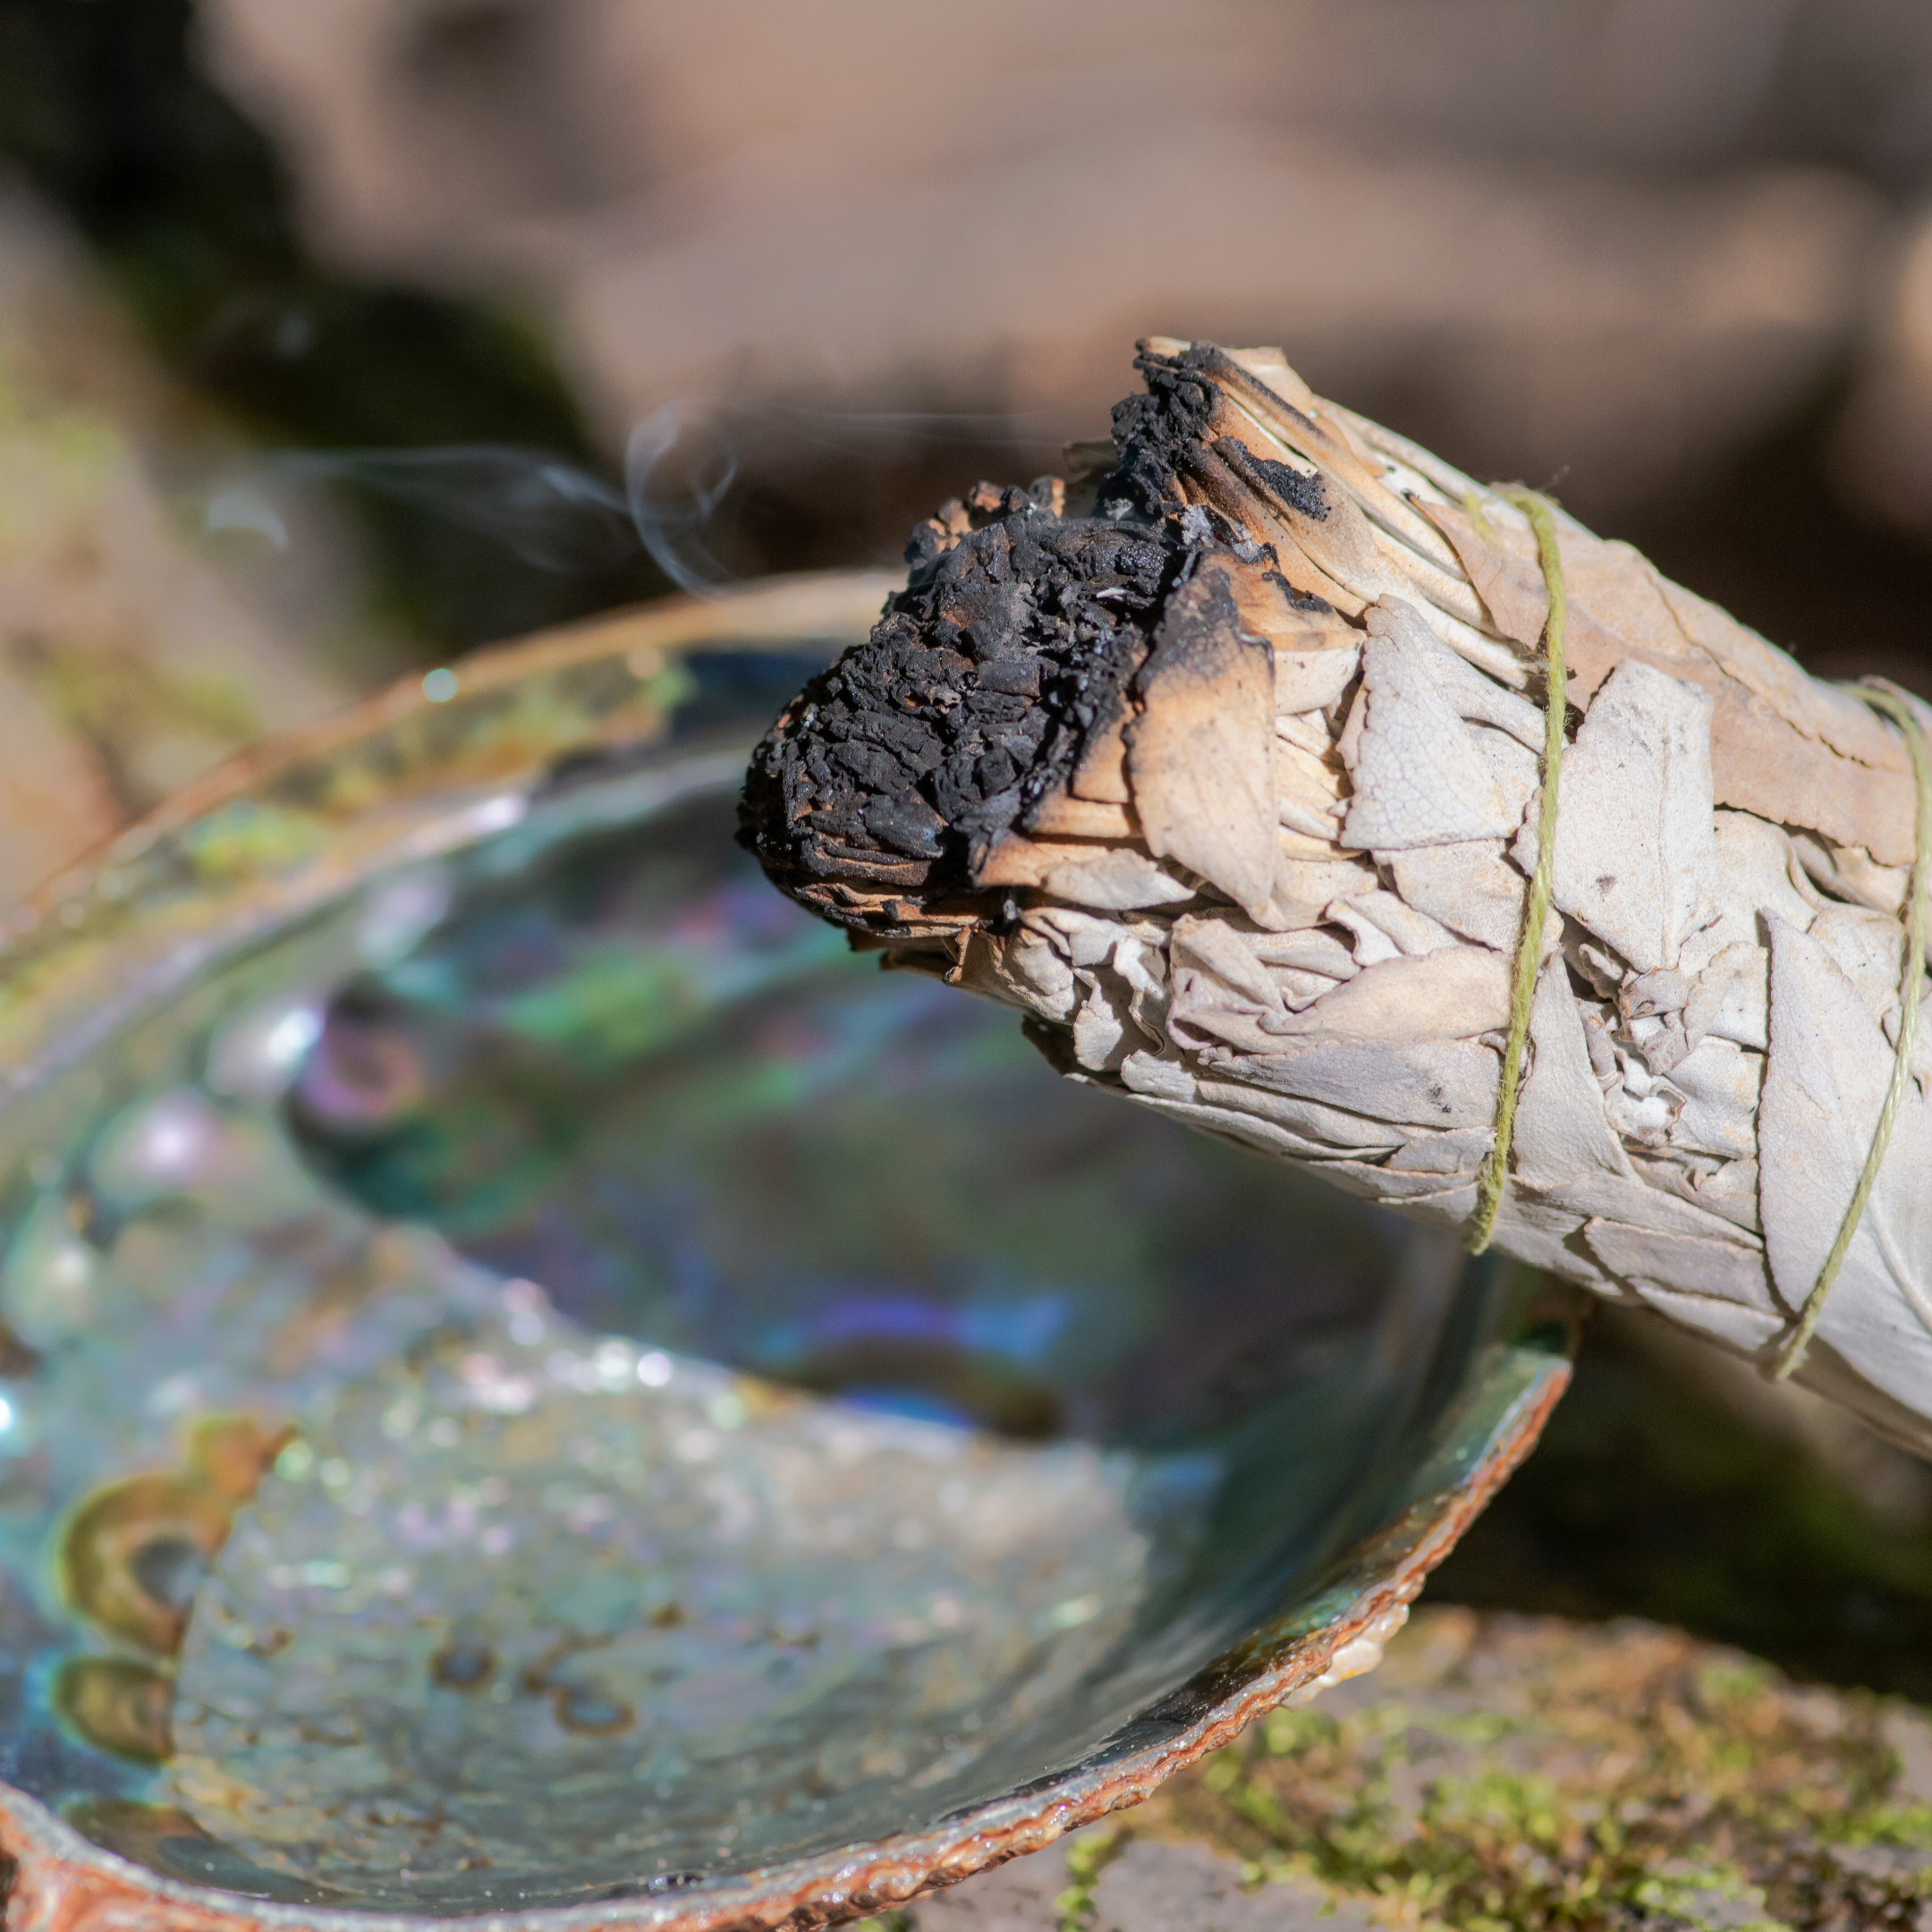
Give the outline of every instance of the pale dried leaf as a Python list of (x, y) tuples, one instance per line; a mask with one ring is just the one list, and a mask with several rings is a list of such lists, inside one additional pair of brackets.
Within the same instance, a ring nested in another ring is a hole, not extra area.
[(1767, 948), (1741, 941), (1727, 946), (1715, 955), (1698, 975), (1683, 1013), (1686, 1040), (1693, 1047), (1707, 1036), (1715, 1036), (1762, 1052), (1768, 1045), (1768, 987), (1769, 957)]
[(1279, 1028), (1284, 1035), (1399, 1041), (1473, 1037), (1507, 1025), (1509, 1007), (1508, 969), (1503, 957), (1482, 947), (1457, 946), (1419, 959), (1394, 959), (1362, 970), (1303, 1013), (1291, 1015)]
[(1061, 860), (1045, 868), (1038, 883), (1046, 891), (1074, 904), (1106, 911), (1122, 911), (1183, 902), (1197, 896), (1194, 888), (1174, 877), (1140, 854), (1126, 850), (1112, 849)]
[(1686, 1157), (1679, 1150), (1667, 1148), (1658, 1156), (1631, 1155), (1632, 1165), (1648, 1185), (1670, 1194), (1723, 1220), (1753, 1238), (1761, 1236), (1757, 1201), (1758, 1174), (1756, 1159), (1714, 1162), (1709, 1157)]
[(1911, 872), (1910, 865), (1879, 866), (1864, 849), (1832, 847), (1808, 832), (1792, 838), (1793, 850), (1805, 875), (1831, 895), (1894, 915), (1902, 911)]
[(1633, 1021), (1678, 1013), (1687, 1004), (1691, 983), (1685, 974), (1671, 968), (1658, 968), (1628, 977), (1618, 987), (1615, 996), (1616, 1008), (1626, 1025)]
[(1454, 931), (1502, 953), (1513, 950), (1521, 930), (1528, 880), (1504, 857), (1504, 845), (1500, 838), (1376, 853), (1377, 860), (1393, 875), (1397, 890), (1405, 902)]
[(1292, 968), (1274, 969), (1271, 975), (1284, 1004), (1291, 1011), (1301, 1012), (1334, 989), (1337, 981), (1335, 978)]
[(1272, 968), (1292, 968), (1323, 974), (1335, 980), (1352, 977), (1356, 970), (1350, 949), (1333, 932), (1318, 926), (1293, 931), (1260, 931), (1243, 935), (1245, 944), (1265, 964)]
[(1282, 1127), (1343, 1157), (1382, 1156), (1403, 1144), (1403, 1131), (1385, 1120), (1335, 1104), (1210, 1077), (1205, 1068), (1196, 1085), (1201, 1103), (1224, 1107)]
[(1196, 896), (1195, 889), (1162, 870), (1142, 853), (1123, 846), (1030, 840), (1011, 833), (992, 848), (974, 877), (981, 886), (1040, 887), (1076, 904), (1107, 911), (1123, 911), (1182, 902)]
[(1198, 1099), (1198, 1084), (1192, 1072), (1181, 1061), (1165, 1055), (1157, 1055), (1141, 1049), (1127, 1055), (1119, 1069), (1123, 1083), (1135, 1094), (1192, 1103)]
[(1749, 1237), (1733, 1224), (1699, 1205), (1648, 1185), (1633, 1166), (1631, 1174), (1622, 1175), (1589, 1169), (1547, 1191), (1546, 1204), (1587, 1219), (1599, 1216), (1634, 1227), (1661, 1233), (1750, 1244)]
[(1528, 545), (1510, 539), (1528, 534), (1513, 532), (1506, 538), (1487, 513), (1479, 525), (1464, 509), (1450, 504), (1429, 504), (1420, 506), (1452, 543), (1484, 606), (1490, 623), (1497, 633), (1531, 649), (1538, 647), (1548, 615), (1547, 590), (1531, 538)]
[(1773, 1307), (1763, 1253), (1733, 1242), (1633, 1228), (1597, 1218), (1584, 1224), (1584, 1239), (1591, 1252), (1611, 1274), (1629, 1282), (1652, 1286), (1664, 1284), (1677, 1292), (1712, 1298), (1768, 1316)]
[(1559, 542), (1572, 615), (1571, 638), (1577, 647), (1577, 669), (1583, 673), (1592, 691), (1605, 674), (1592, 665), (1605, 655), (1649, 663), (1673, 675), (1690, 678), (1708, 661), (1684, 631), (1663, 588), (1663, 580), (1642, 555), (1625, 541), (1601, 538), (1567, 517), (1559, 525)]
[(1301, 1097), (1328, 1102), (1389, 1121), (1439, 1129), (1487, 1129), (1495, 1112), (1500, 1063), (1494, 1050), (1478, 1039), (1452, 1039), (1394, 1043), (1347, 1039), (1285, 1048), (1279, 1040), (1266, 1056), (1226, 1062), (1227, 1071), (1246, 1083)]
[(1359, 967), (1372, 963), (1377, 959), (1402, 956), (1421, 957), (1458, 943), (1454, 936), (1435, 920), (1406, 905), (1397, 895), (1380, 888), (1333, 902), (1325, 914), (1326, 923), (1339, 926), (1354, 935), (1353, 956)]
[(1401, 641), (1399, 616), (1378, 606), (1368, 614), (1371, 637), (1365, 648), (1362, 687), (1352, 724), (1360, 718), (1354, 744), (1345, 735), (1341, 746), (1355, 789), (1344, 824), (1344, 843), (1358, 849), (1403, 850), (1505, 835), (1514, 829), (1520, 814), (1512, 811), (1470, 731), (1447, 701), (1422, 654)]
[(1393, 1172), (1458, 1178), (1474, 1174), (1487, 1154), (1494, 1139), (1492, 1127), (1485, 1125), (1419, 1132), (1388, 1157), (1385, 1166)]
[(1694, 1190), (1699, 1204), (1751, 1233), (1761, 1236), (1762, 1229), (1758, 1204), (1758, 1174), (1757, 1159), (1730, 1161), (1707, 1176), (1696, 1181)]
[(1337, 899), (1374, 886), (1377, 878), (1373, 865), (1367, 856), (1327, 861), (1308, 860), (1278, 841), (1274, 891), (1269, 904), (1255, 915), (1257, 923), (1277, 932), (1318, 926), (1326, 906)]
[[(1562, 766), (1553, 893), (1555, 904), (1640, 970), (1676, 964), (1682, 942), (1716, 915), (1717, 893), (1709, 754), (1710, 702), (1703, 692), (1640, 662), (1622, 665), (1599, 691)], [(1533, 817), (1519, 836), (1513, 855), (1526, 872), (1535, 869), (1537, 840)]]
[[(1156, 1094), (1138, 1094), (1140, 1104), (1188, 1126), (1243, 1143), (1261, 1152), (1287, 1159), (1313, 1162), (1342, 1164), (1349, 1153), (1329, 1142), (1291, 1130), (1231, 1106), (1191, 1103), (1166, 1098)], [(1378, 1144), (1352, 1151), (1372, 1155), (1380, 1152)]]
[(1119, 1002), (1096, 976), (1083, 975), (1089, 981), (1086, 995), (1076, 1010), (1071, 1028), (1075, 1057), (1082, 1067), (1097, 1073), (1115, 1071), (1129, 1054), (1140, 1048), (1144, 1042), (1139, 1030), (1131, 1026)]
[(1688, 1151), (1707, 1153), (1725, 1159), (1750, 1158), (1756, 1151), (1755, 1119), (1765, 1064), (1762, 1055), (1715, 1035), (1710, 1035), (1670, 1070), (1670, 1081), (1685, 1097), (1685, 1105), (1668, 1131), (1671, 1143)]
[[(1776, 822), (1816, 827), (1841, 844), (1869, 845), (1884, 861), (1895, 863), (1910, 857), (1911, 798), (1896, 745), (1862, 705), (1808, 678), (1782, 653), (1705, 600), (1665, 580), (1629, 545), (1602, 541), (1564, 519), (1559, 533), (1570, 604), (1571, 697), (1581, 704), (1622, 662), (1646, 662), (1708, 690), (1716, 704), (1711, 751), (1715, 797)], [(1494, 509), (1483, 532), (1462, 511), (1437, 506), (1429, 513), (1453, 542), (1503, 634), (1530, 643), (1547, 608), (1532, 537)], [(1859, 758), (1878, 782), (1865, 786), (1847, 764)]]
[[(1227, 986), (1218, 975), (1196, 967), (1177, 967), (1165, 1027), (1169, 1039), (1179, 1047), (1203, 1056), (1230, 1049), (1242, 1055), (1264, 1055), (1281, 1045), (1280, 1022), (1288, 1013), (1311, 1003), (1303, 1000), (1291, 1006), (1277, 995), (1266, 1003), (1247, 997)], [(1325, 982), (1324, 991), (1335, 983)]]
[[(1932, 1094), (1932, 1032), (1921, 1024), (1915, 1032), (1910, 1060), (1911, 1072), (1918, 1081), (1921, 1093)], [(1881, 1026), (1888, 1043), (1896, 1053), (1902, 1026), (1902, 1008), (1895, 1003), (1882, 1016)], [(1921, 986), (1921, 1012), (1928, 1003), (1925, 997), (1929, 989)]]
[(1913, 791), (1907, 775), (1877, 771), (1843, 758), (1781, 717), (1767, 703), (1733, 680), (1720, 679), (1712, 733), (1712, 763), (1715, 793), (1719, 801), (1789, 826), (1813, 829), (1841, 847), (1861, 847), (1884, 865), (1903, 865), (1911, 856)]
[(1148, 846), (1157, 857), (1170, 857), (1220, 888), (1251, 914), (1267, 905), (1275, 870), (1273, 657), (1270, 648), (1239, 627), (1225, 572), (1206, 565), (1171, 601), (1140, 680), (1140, 715), (1126, 728), (1128, 774)]
[(1189, 917), (1177, 921), (1171, 942), (1171, 956), (1177, 969), (1185, 964), (1200, 965), (1216, 975), (1228, 987), (1266, 1010), (1281, 1010), (1283, 1002), (1267, 970), (1244, 936), (1221, 918)]
[(1475, 1207), (1474, 1174), (1448, 1176), (1432, 1172), (1412, 1172), (1394, 1167), (1392, 1157), (1377, 1165), (1341, 1158), (1325, 1164), (1320, 1171), (1322, 1180), (1356, 1197), (1390, 1207), (1394, 1211), (1433, 1225), (1465, 1222)]
[[(1747, 1355), (1756, 1355), (1787, 1326), (1780, 1318), (1723, 1298), (1675, 1291), (1653, 1282), (1636, 1284), (1640, 1299), (1648, 1307), (1676, 1324)], [(1809, 1368), (1803, 1379), (1809, 1383), (1812, 1377)]]
[(1326, 760), (1334, 751), (1334, 740), (1326, 713), (1284, 714), (1277, 711), (1275, 724), (1277, 738), (1321, 760)]
[[(1852, 984), (1815, 937), (1773, 919), (1770, 1051), (1758, 1123), (1760, 1209), (1773, 1279), (1788, 1309), (1802, 1304), (1830, 1249), (1864, 1163), (1894, 1063), (1894, 1052)], [(1932, 1197), (1924, 1182), (1932, 1166), (1932, 1106), (1909, 1086), (1886, 1158), (1821, 1318), (1818, 1335), (1871, 1383), (1909, 1405), (1924, 1408), (1932, 1377)]]
[(1115, 841), (1140, 837), (1139, 822), (1125, 806), (1077, 798), (1063, 789), (1046, 794), (1026, 812), (1022, 822), (1028, 833), (1041, 838), (1092, 838)]
[(1359, 968), (1404, 956), (1404, 949), (1387, 933), (1346, 902), (1338, 901), (1325, 911), (1325, 922), (1339, 926), (1350, 934), (1352, 957)]
[(1545, 963), (1533, 995), (1530, 1030), (1532, 1058), (1519, 1097), (1513, 1145), (1514, 1176), (1525, 1186), (1546, 1191), (1587, 1170), (1598, 1169), (1623, 1175), (1631, 1172), (1629, 1162), (1606, 1119), (1603, 1096), (1591, 1065), (1580, 1010), (1560, 953)]
[(1901, 775), (1910, 772), (1909, 760), (1898, 736), (1860, 700), (1823, 681), (1809, 676), (1788, 654), (1707, 598), (1661, 576), (1645, 564), (1685, 636), (1708, 654), (1715, 663), (1806, 737), (1818, 740), (1843, 757), (1882, 771)]
[(1684, 1104), (1684, 1097), (1665, 1076), (1627, 1055), (1620, 1059), (1618, 1083), (1606, 1089), (1604, 1098), (1605, 1112), (1613, 1128), (1626, 1145), (1658, 1148), (1665, 1145)]
[(1131, 928), (1120, 920), (1067, 907), (1047, 905), (1030, 909), (1022, 918), (1023, 928), (1040, 933), (1075, 966), (1092, 966), (1108, 959)]
[(1054, 865), (1101, 856), (1112, 847), (1033, 840), (1011, 831), (988, 849), (974, 873), (975, 883), (984, 886), (1037, 886), (1043, 884), (1047, 870)]
[(1109, 964), (1127, 992), (1130, 1015), (1148, 1038), (1159, 1041), (1170, 997), (1169, 976), (1164, 949), (1132, 934), (1123, 935), (1114, 949)]
[(1884, 914), (1863, 908), (1834, 905), (1818, 913), (1809, 927), (1809, 933), (1855, 987), (1863, 1004), (1875, 1020), (1882, 1020), (1887, 1010), (1899, 1003), (1903, 948), (1900, 925)]
[(1805, 928), (1810, 922), (1815, 908), (1792, 882), (1799, 872), (1792, 840), (1783, 829), (1741, 811), (1720, 809), (1712, 815), (1717, 873), (1721, 885), (1717, 916), (1685, 940), (1681, 961), (1686, 972), (1696, 975), (1722, 952), (1735, 944), (1763, 945), (1762, 915), (1772, 914)]
[(1539, 758), (1503, 732), (1479, 723), (1469, 723), (1470, 732), (1510, 817), (1512, 832), (1520, 826), (1540, 784), (1541, 770)]
[(1314, 836), (1284, 824), (1277, 826), (1277, 864), (1294, 862), (1326, 862), (1352, 858), (1353, 854), (1339, 845), (1334, 839)]
[(1343, 825), (1333, 809), (1346, 790), (1343, 777), (1318, 757), (1277, 735), (1273, 741), (1272, 768), (1276, 798), (1275, 813), (1280, 823), (1306, 835), (1331, 842), (1338, 841)]
[(1425, 620), (1412, 611), (1404, 616), (1391, 599), (1387, 607), (1401, 640), (1421, 652), (1451, 708), (1466, 721), (1486, 724), (1504, 733), (1534, 756), (1541, 755), (1547, 725), (1542, 708), (1499, 684), (1448, 648)]
[(1281, 716), (1322, 709), (1340, 699), (1360, 669), (1360, 642), (1336, 648), (1286, 651), (1277, 648), (1275, 655), (1275, 708)]
[(1165, 1035), (1179, 1047), (1198, 1051), (1228, 1046), (1250, 1054), (1266, 1054), (1278, 1048), (1277, 1029), (1291, 1013), (1335, 987), (1336, 980), (1309, 976), (1309, 997), (1292, 996), (1302, 990), (1292, 983), (1296, 976), (1272, 974), (1241, 947), (1238, 936), (1208, 925), (1194, 932), (1190, 947), (1172, 951), (1171, 986), (1165, 1017)]
[(948, 982), (1059, 1023), (1070, 1022), (1081, 996), (1072, 967), (1041, 935), (1023, 930), (1004, 942), (994, 942), (975, 932), (962, 936), (960, 961), (946, 977)]

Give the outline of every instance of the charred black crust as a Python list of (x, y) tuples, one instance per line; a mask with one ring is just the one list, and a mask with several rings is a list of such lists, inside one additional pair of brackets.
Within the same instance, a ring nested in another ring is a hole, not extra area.
[(741, 808), (741, 839), (780, 886), (793, 891), (840, 879), (920, 898), (969, 891), (976, 861), (1046, 792), (1070, 776), (1089, 733), (1116, 715), (1126, 685), (1146, 657), (1166, 600), (1207, 532), (1197, 512), (1185, 512), (1178, 478), (1215, 409), (1216, 391), (1194, 351), (1178, 360), (1142, 355), (1148, 390), (1114, 411), (1118, 465), (1098, 486), (1097, 515), (1072, 520), (1054, 515), (1047, 488), (980, 488), (914, 534), (908, 589), (890, 599), (869, 639), (803, 688), (756, 750)]
[(1089, 729), (1114, 711), (1121, 687), (1144, 656), (1183, 547), (1165, 527), (1099, 519), (1065, 521), (1038, 513), (1012, 515), (971, 534), (928, 564), (890, 604), (869, 640), (806, 686), (757, 750), (747, 781), (740, 835), (782, 885), (840, 877), (929, 894), (966, 886), (974, 855), (1009, 829), (1030, 802), (1072, 771)]
[(1097, 498), (1103, 514), (1159, 517), (1182, 500), (1178, 478), (1206, 434), (1217, 395), (1216, 386), (1201, 371), (1211, 352), (1200, 344), (1176, 360), (1142, 352), (1135, 360), (1147, 384), (1147, 394), (1124, 398), (1113, 411), (1114, 441), (1122, 456), (1114, 473), (1101, 483)]
[(1271, 496), (1283, 505), (1317, 521), (1325, 521), (1330, 511), (1320, 475), (1302, 473), (1280, 462), (1254, 455), (1241, 439), (1224, 436), (1216, 442), (1215, 450), (1250, 484), (1258, 485), (1265, 496)]

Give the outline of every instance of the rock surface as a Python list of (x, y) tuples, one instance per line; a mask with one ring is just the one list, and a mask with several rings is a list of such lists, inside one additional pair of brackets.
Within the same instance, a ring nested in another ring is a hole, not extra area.
[(1298, 1932), (1301, 1927), (1451, 1926), (1478, 1932), (1638, 1927), (1731, 1932), (1932, 1926), (1932, 1719), (1915, 1707), (1860, 1692), (1801, 1687), (1744, 1654), (1631, 1619), (1598, 1626), (1436, 1606), (1419, 1613), (1377, 1673), (1336, 1688), (1310, 1708), (1275, 1712), (1230, 1749), (1175, 1780), (1147, 1805), (897, 1914), (902, 1932)]

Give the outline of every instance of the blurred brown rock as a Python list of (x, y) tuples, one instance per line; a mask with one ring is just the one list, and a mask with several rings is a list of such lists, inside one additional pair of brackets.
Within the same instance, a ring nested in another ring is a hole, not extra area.
[(1316, 386), (1411, 426), (1481, 471), (1543, 479), (1567, 467), (1569, 492), (1597, 513), (1679, 480), (1812, 392), (1854, 341), (1887, 224), (1874, 189), (1932, 158), (1910, 112), (1932, 81), (1932, 13), (1899, 0), (1207, 0), (1181, 11), (1142, 0), (988, 0), (968, 13), (853, 0), (801, 9), (749, 0), (675, 8), (612, 0), (201, 0), (210, 66), (292, 158), (314, 241), (340, 263), (469, 289), (519, 290), (550, 318), (558, 347), (612, 439), (672, 397), (1001, 411), (1043, 441), (1093, 432), (1128, 381), (1123, 346), (1142, 332), (1283, 343)]
[(1932, 530), (1932, 215), (1921, 215), (1897, 241), (1876, 309), (1871, 354), (1840, 423), (1835, 453), (1839, 486), (1862, 509), (1892, 524), (1921, 532)]
[(211, 449), (208, 425), (192, 423), (150, 368), (52, 218), (21, 192), (0, 182), (0, 906), (105, 839), (175, 785), (259, 733), (311, 716), (345, 696), (319, 667), (303, 633), (336, 617), (340, 584), (298, 585), (293, 609), (251, 597), (172, 504), (164, 479), (169, 455)]

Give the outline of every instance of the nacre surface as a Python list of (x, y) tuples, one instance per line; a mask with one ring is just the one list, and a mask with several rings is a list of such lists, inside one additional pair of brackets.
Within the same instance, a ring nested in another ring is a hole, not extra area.
[[(527, 781), (451, 789), (434, 837), (416, 820), (372, 835), (380, 792), (309, 837), (224, 807), (181, 836), (216, 867), (260, 865), (242, 918), (173, 950), (142, 1000), (73, 1027), (0, 1117), (8, 1181), (0, 1298), (0, 1777), (73, 1832), (167, 1881), (296, 1908), (452, 1914), (699, 1897), (840, 1852), (935, 1831), (1184, 1724), (1208, 1690), (1360, 1599), (1349, 1554), (1482, 1463), (1549, 1352), (1497, 1368), (1498, 1279), (1436, 1237), (1053, 1075), (1003, 1011), (860, 957), (768, 888), (730, 836), (741, 752), (798, 670), (719, 657), (619, 750), (546, 760)], [(362, 857), (306, 896), (290, 886), (349, 844)]]

